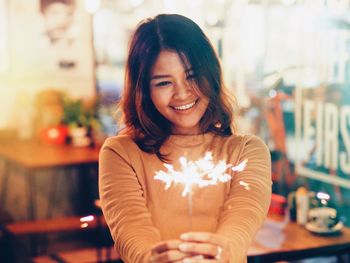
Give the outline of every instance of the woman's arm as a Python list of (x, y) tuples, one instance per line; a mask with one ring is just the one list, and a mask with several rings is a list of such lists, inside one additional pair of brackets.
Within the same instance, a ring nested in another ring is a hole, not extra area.
[(134, 168), (131, 164), (131, 158), (136, 158), (135, 154), (138, 150), (134, 144), (127, 139), (113, 138), (106, 141), (102, 148), (100, 153), (99, 170), (99, 189), (102, 209), (117, 250), (120, 254), (123, 260), (128, 263), (149, 262), (177, 262), (190, 255), (186, 253), (179, 251), (180, 240), (171, 240), (161, 241), (159, 230), (153, 224), (150, 213), (146, 205), (145, 194), (139, 179)]
[(219, 220), (216, 233), (226, 237), (230, 243), (230, 262), (244, 262), (246, 259), (246, 253), (257, 231), (263, 223), (267, 214), (270, 202), (272, 185), (271, 176), (271, 163), (269, 150), (265, 144), (256, 136), (247, 136), (243, 139), (245, 140), (238, 163), (248, 158), (248, 162), (244, 171), (234, 174), (231, 183), (231, 187), (229, 195), (226, 200)]
[(129, 157), (125, 149), (130, 150), (130, 145), (123, 145), (117, 137), (112, 139), (107, 139), (100, 152), (99, 167), (99, 190), (102, 208), (106, 220), (117, 249), (124, 261), (129, 262), (148, 262), (150, 257), (152, 247), (161, 240), (159, 232), (154, 226), (151, 219), (151, 215), (146, 206), (146, 201), (144, 197), (144, 192), (131, 165)]
[(237, 164), (248, 158), (247, 166), (244, 171), (234, 174), (231, 182), (231, 186), (229, 194), (224, 204), (218, 223), (216, 233), (200, 232), (184, 233), (181, 237), (183, 243), (179, 246), (181, 251), (186, 252), (195, 253), (203, 255), (206, 259), (189, 259), (184, 262), (222, 262), (239, 263), (246, 262), (247, 257), (246, 254), (249, 247), (256, 232), (261, 226), (266, 216), (270, 204), (271, 186), (271, 171), (270, 154), (265, 144), (258, 138), (254, 136), (245, 136)]

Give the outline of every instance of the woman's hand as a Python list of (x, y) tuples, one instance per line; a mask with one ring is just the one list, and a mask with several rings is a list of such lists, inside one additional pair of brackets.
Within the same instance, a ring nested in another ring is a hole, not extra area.
[(151, 252), (150, 263), (172, 262), (182, 262), (183, 259), (189, 257), (193, 256), (192, 254), (180, 251), (179, 248), (180, 243), (181, 245), (181, 240), (169, 240), (167, 241), (163, 241), (156, 244), (151, 250)]
[(230, 255), (229, 254), (229, 240), (225, 237), (221, 235), (207, 232), (189, 232), (181, 235), (181, 244), (178, 245), (180, 251), (194, 255), (202, 255), (202, 257), (188, 257), (181, 262), (187, 263), (202, 262), (200, 263), (209, 262), (220, 262), (225, 263), (229, 262)]

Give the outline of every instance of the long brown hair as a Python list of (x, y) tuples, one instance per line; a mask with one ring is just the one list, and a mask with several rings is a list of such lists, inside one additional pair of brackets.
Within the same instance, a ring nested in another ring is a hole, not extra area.
[(212, 132), (221, 136), (230, 136), (233, 131), (233, 113), (236, 102), (234, 98), (228, 95), (223, 84), (222, 72), (219, 60), (210, 42), (198, 25), (191, 20), (183, 16), (174, 14), (163, 14), (141, 22), (131, 38), (126, 66), (124, 91), (119, 106), (122, 113), (122, 122), (125, 127), (121, 133), (129, 134), (143, 151), (156, 154), (163, 161), (165, 157), (160, 152), (160, 147), (171, 133), (171, 123), (157, 111), (150, 97), (150, 72), (158, 56), (162, 50), (169, 50), (177, 52), (182, 59), (188, 61), (194, 72), (196, 84), (201, 92), (209, 98), (209, 104), (205, 113), (200, 122), (201, 133)]

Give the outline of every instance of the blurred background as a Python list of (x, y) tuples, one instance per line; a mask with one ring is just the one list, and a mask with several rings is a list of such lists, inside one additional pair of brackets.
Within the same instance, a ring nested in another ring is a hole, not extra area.
[[(239, 132), (256, 134), (264, 140), (270, 149), (272, 159), (273, 193), (280, 197), (283, 208), (290, 208), (297, 189), (306, 188), (312, 207), (324, 206), (335, 208), (343, 225), (350, 226), (350, 14), (350, 2), (340, 0), (121, 0), (0, 0), (0, 201), (0, 224), (87, 215), (91, 213), (99, 214), (97, 187), (97, 161), (99, 148), (106, 137), (114, 135), (121, 128), (117, 124), (116, 104), (123, 89), (124, 69), (129, 38), (136, 25), (143, 19), (162, 13), (178, 13), (186, 16), (198, 23), (210, 38), (221, 60), (226, 84), (235, 94), (241, 107), (237, 123)], [(26, 257), (33, 250), (26, 248), (32, 241), (18, 239)], [(42, 237), (34, 243), (47, 243), (47, 237)], [(53, 244), (46, 252), (56, 249)], [(58, 242), (60, 236), (50, 237)], [(100, 244), (111, 240), (106, 238)]]

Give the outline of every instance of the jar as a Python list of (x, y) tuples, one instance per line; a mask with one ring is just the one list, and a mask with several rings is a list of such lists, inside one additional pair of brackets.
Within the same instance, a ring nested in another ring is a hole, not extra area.
[(296, 210), (297, 218), (297, 223), (301, 225), (305, 225), (306, 224), (308, 220), (309, 200), (309, 195), (307, 189), (304, 187), (299, 187), (296, 192), (296, 202), (297, 212)]

